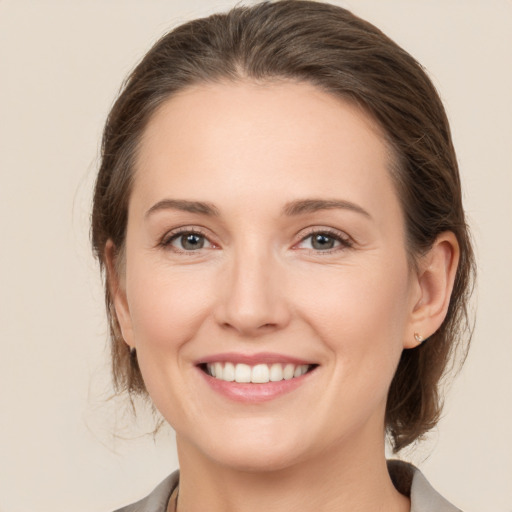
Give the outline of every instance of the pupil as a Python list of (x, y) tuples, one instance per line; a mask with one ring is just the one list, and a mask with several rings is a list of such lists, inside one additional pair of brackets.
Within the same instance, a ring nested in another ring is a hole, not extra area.
[(182, 245), (184, 249), (199, 249), (203, 247), (204, 245), (204, 239), (200, 236), (193, 234), (190, 234), (182, 236)]
[(334, 239), (329, 236), (323, 234), (319, 234), (314, 236), (312, 245), (316, 249), (324, 250), (333, 248), (334, 244)]

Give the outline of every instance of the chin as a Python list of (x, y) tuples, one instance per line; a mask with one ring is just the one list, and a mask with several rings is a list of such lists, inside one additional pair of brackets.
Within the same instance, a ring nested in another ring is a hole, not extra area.
[[(295, 465), (307, 456), (307, 443), (302, 435), (290, 435), (289, 429), (273, 428), (264, 428), (259, 424), (256, 428), (231, 428), (224, 430), (228, 434), (218, 435), (210, 431), (208, 435), (195, 437), (198, 439), (205, 439), (205, 443), (196, 443), (193, 450), (199, 458), (209, 459), (213, 464), (238, 471), (255, 473), (279, 471)], [(191, 453), (179, 439), (177, 444), (182, 444), (182, 454)]]
[(297, 454), (296, 450), (288, 451), (275, 446), (262, 448), (259, 444), (252, 446), (248, 446), (244, 449), (226, 450), (218, 451), (214, 454), (215, 462), (224, 466), (240, 472), (257, 473), (266, 473), (280, 471), (293, 466), (300, 462), (301, 457)]

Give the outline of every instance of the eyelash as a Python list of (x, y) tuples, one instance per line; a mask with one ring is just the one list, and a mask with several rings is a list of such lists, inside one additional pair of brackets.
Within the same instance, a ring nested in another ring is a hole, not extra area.
[[(203, 238), (208, 241), (211, 245), (216, 246), (208, 238), (208, 236), (202, 231), (196, 228), (183, 227), (166, 234), (162, 240), (158, 245), (162, 247), (167, 249), (171, 248), (171, 244), (176, 240), (185, 235), (196, 235)], [(177, 248), (173, 248), (175, 252), (180, 253), (192, 255), (196, 251), (188, 250), (181, 250)]]
[(353, 247), (353, 241), (347, 236), (336, 230), (328, 228), (324, 228), (320, 229), (314, 228), (304, 236), (300, 240), (295, 246), (316, 235), (324, 235), (338, 243), (339, 241), (339, 246), (330, 249), (320, 250), (310, 249), (310, 251), (316, 254), (329, 254), (351, 248)]
[[(339, 246), (329, 249), (321, 250), (309, 249), (310, 252), (317, 254), (329, 254), (353, 247), (353, 242), (348, 236), (344, 236), (338, 231), (327, 228), (321, 229), (312, 229), (297, 242), (293, 245), (295, 247), (310, 238), (316, 235), (323, 235), (339, 243)], [(185, 235), (196, 235), (205, 239), (214, 247), (217, 245), (210, 241), (207, 235), (202, 231), (196, 228), (192, 228), (184, 227), (166, 234), (158, 245), (166, 249), (171, 248), (171, 244), (176, 240)], [(175, 248), (173, 250), (178, 253), (185, 253), (191, 255), (199, 251), (197, 250), (182, 250)]]

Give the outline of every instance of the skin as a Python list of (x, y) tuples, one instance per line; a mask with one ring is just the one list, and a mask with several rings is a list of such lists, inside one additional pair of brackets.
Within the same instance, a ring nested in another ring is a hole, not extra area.
[[(403, 216), (390, 174), (391, 157), (378, 126), (360, 109), (306, 84), (286, 82), (261, 84), (241, 82), (197, 86), (178, 93), (156, 112), (142, 138), (130, 202), (123, 276), (115, 275), (112, 243), (106, 245), (110, 284), (124, 340), (135, 348), (148, 392), (159, 410), (176, 431), (181, 472), (178, 511), (274, 511), (289, 510), (344, 511), (409, 510), (409, 500), (394, 489), (387, 472), (384, 454), (384, 417), (387, 392), (402, 351), (416, 346), (414, 332), (427, 337), (439, 327), (446, 313), (458, 257), (458, 246), (452, 233), (444, 233), (413, 270), (407, 257)], [(195, 363), (204, 357), (226, 352), (248, 355), (263, 352), (284, 354), (318, 364), (297, 389), (262, 403), (237, 402), (211, 389)], [(308, 199), (345, 202), (342, 206), (288, 214), (284, 211), (291, 203)], [(214, 215), (172, 207), (166, 200), (206, 202), (216, 210)], [(186, 249), (175, 235), (178, 228), (200, 233), (202, 249)], [(326, 233), (333, 247), (327, 251), (312, 245), (311, 232)]]

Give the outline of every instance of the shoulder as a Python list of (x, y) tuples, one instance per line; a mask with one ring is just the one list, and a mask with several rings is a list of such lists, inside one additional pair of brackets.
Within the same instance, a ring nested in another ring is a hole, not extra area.
[(461, 512), (461, 510), (454, 506), (438, 493), (430, 484), (420, 470), (411, 464), (396, 460), (388, 461), (388, 469), (392, 480), (396, 488), (402, 493), (410, 497), (411, 501), (411, 512)]
[(176, 471), (169, 476), (156, 487), (148, 496), (137, 502), (117, 510), (114, 512), (166, 512), (168, 502), (173, 491), (178, 484), (179, 478), (179, 471)]

